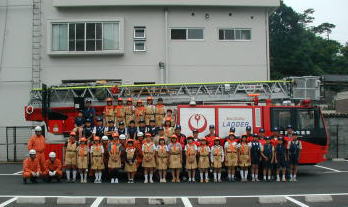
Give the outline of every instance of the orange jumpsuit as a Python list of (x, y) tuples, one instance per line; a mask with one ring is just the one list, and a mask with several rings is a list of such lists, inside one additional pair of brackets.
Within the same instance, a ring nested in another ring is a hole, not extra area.
[(44, 176), (48, 176), (49, 175), (49, 171), (56, 171), (56, 176), (58, 177), (62, 177), (63, 173), (62, 172), (62, 165), (60, 160), (59, 159), (55, 159), (53, 163), (49, 158), (47, 161), (46, 159), (45, 166), (45, 171), (43, 173)]
[(22, 176), (25, 178), (31, 178), (32, 176), (32, 172), (36, 172), (34, 173), (40, 172), (41, 174), (41, 170), (38, 158), (33, 159), (29, 157), (25, 159), (23, 163), (23, 172)]
[(137, 106), (135, 109), (135, 121), (137, 126), (138, 126), (138, 122), (141, 120), (144, 120), (145, 116), (145, 107), (143, 106)]
[[(116, 126), (118, 126), (118, 123), (122, 121), (123, 122), (127, 121), (126, 120), (126, 110), (125, 106), (121, 105), (117, 105), (114, 110), (115, 116)], [(128, 122), (124, 124), (126, 124), (126, 126), (128, 126)]]
[(163, 122), (166, 112), (165, 106), (161, 104), (162, 105), (157, 104), (155, 107), (155, 116), (156, 126), (158, 126), (158, 127), (163, 125)]
[(105, 124), (108, 123), (109, 120), (115, 121), (115, 107), (112, 105), (106, 105), (104, 108), (103, 115), (104, 113), (105, 123)]
[(36, 150), (36, 158), (38, 159), (40, 166), (41, 169), (45, 169), (45, 155), (44, 157), (45, 148), (46, 144), (45, 139), (42, 135), (38, 136), (37, 135), (33, 135), (28, 141), (28, 142), (27, 146), (29, 151), (32, 149)]

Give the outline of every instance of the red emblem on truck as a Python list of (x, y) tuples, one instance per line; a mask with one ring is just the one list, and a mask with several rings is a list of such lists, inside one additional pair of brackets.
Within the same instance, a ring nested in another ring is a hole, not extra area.
[[(196, 130), (200, 133), (204, 131), (207, 127), (207, 121), (206, 117), (200, 114), (194, 114), (189, 118), (188, 123), (188, 125), (191, 131)], [(201, 119), (202, 121), (203, 119), (203, 125), (202, 123)]]

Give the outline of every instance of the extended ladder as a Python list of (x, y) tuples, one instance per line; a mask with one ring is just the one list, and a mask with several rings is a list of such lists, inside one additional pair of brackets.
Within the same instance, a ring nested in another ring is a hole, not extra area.
[[(291, 97), (292, 85), (293, 81), (282, 80), (280, 81), (255, 81), (233, 82), (196, 83), (161, 84), (131, 85), (116, 85), (112, 83), (108, 83), (104, 85), (93, 84), (89, 85), (74, 84), (57, 86), (51, 87), (47, 89), (47, 93), (49, 97), (50, 107), (56, 107), (73, 106), (74, 102), (74, 98), (82, 97), (91, 99), (94, 105), (105, 105), (104, 98), (111, 97), (115, 98), (120, 97), (126, 98), (129, 97), (136, 99), (141, 99), (145, 100), (148, 95), (157, 98), (161, 96), (166, 104), (187, 104), (191, 101), (202, 102), (208, 102), (251, 101), (247, 94), (259, 94), (259, 99), (290, 99)], [(40, 105), (42, 101), (42, 95), (45, 90), (41, 89), (33, 89), (31, 92), (31, 99), (29, 104), (36, 105)]]

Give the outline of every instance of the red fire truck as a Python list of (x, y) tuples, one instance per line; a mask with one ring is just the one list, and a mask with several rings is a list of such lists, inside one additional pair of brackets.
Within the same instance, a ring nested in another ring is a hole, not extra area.
[[(271, 134), (274, 127), (278, 127), (285, 136), (286, 128), (289, 124), (298, 132), (303, 143), (303, 153), (300, 160), (300, 164), (315, 164), (325, 161), (329, 143), (328, 134), (319, 107), (313, 106), (311, 101), (305, 100), (306, 97), (295, 97), (291, 94), (295, 92), (294, 80), (284, 81), (244, 82), (173, 84), (127, 85), (110, 85), (67, 85), (56, 87), (33, 89), (31, 93), (31, 100), (25, 108), (25, 117), (27, 121), (44, 122), (47, 130), (46, 135), (48, 144), (47, 151), (55, 151), (60, 157), (65, 137), (74, 127), (74, 120), (79, 109), (83, 109), (84, 101), (87, 97), (92, 100), (97, 115), (102, 115), (106, 97), (123, 97), (144, 98), (149, 95), (163, 98), (166, 104), (176, 112), (177, 123), (182, 126), (183, 133), (189, 135), (193, 129), (198, 129), (202, 136), (208, 133), (208, 126), (212, 124), (216, 125), (216, 133), (221, 137), (226, 137), (230, 127), (235, 127), (237, 136), (245, 133), (246, 126), (251, 126), (254, 132), (258, 132), (259, 128), (264, 128), (267, 136)], [(316, 87), (307, 87), (306, 90), (312, 90)], [(313, 82), (310, 77), (305, 80)]]

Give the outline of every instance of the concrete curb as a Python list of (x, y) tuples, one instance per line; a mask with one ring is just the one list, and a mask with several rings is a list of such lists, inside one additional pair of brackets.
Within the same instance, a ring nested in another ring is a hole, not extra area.
[(198, 204), (218, 204), (216, 205), (222, 204), (226, 204), (226, 198), (224, 197), (212, 197), (210, 198), (198, 197)]
[(107, 198), (107, 204), (109, 205), (113, 205), (111, 204), (116, 205), (114, 204), (119, 205), (135, 205), (135, 198)]
[(17, 204), (45, 204), (46, 202), (46, 198), (42, 197), (18, 197), (16, 201)]
[(305, 201), (308, 202), (332, 202), (333, 200), (332, 196), (330, 195), (312, 195), (308, 196), (305, 196)]
[(272, 203), (279, 204), (286, 203), (287, 201), (288, 200), (284, 197), (278, 196), (280, 197), (276, 196), (278, 197), (259, 197), (258, 200), (260, 204), (274, 204)]
[(84, 197), (61, 197), (57, 198), (57, 204), (86, 204), (86, 198)]
[(177, 202), (177, 198), (173, 197), (174, 198), (169, 197), (167, 198), (149, 198), (148, 200), (148, 204), (151, 205), (175, 205)]

